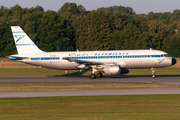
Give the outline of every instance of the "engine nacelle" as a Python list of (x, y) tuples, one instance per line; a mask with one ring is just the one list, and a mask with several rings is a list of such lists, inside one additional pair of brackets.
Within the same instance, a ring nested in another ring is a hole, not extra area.
[(104, 67), (104, 72), (107, 74), (113, 75), (120, 74), (121, 73), (121, 69), (119, 65), (108, 65)]
[(125, 74), (129, 73), (129, 69), (121, 68), (121, 74)]
[(79, 65), (75, 67), (79, 68), (77, 69), (85, 70), (89, 70), (88, 66), (87, 68), (86, 65), (82, 64)]

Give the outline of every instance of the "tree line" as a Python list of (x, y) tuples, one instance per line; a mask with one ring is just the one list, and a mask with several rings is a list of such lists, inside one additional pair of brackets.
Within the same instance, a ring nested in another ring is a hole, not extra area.
[(180, 57), (180, 10), (174, 10), (173, 13), (168, 12), (162, 13), (155, 13), (151, 12), (148, 14), (136, 14), (132, 8), (128, 7), (119, 6), (115, 6), (103, 8), (99, 8), (96, 10), (90, 11), (86, 11), (83, 5), (78, 5), (75, 3), (70, 3), (66, 2), (57, 12), (49, 10), (45, 11), (41, 6), (37, 6), (33, 8), (23, 8), (18, 5), (9, 8), (2, 6), (0, 8), (0, 57), (4, 57), (8, 55), (15, 54), (17, 53), (11, 31), (10, 26), (20, 26), (41, 50), (46, 51), (75, 51), (78, 49), (79, 51), (96, 50), (118, 50), (141, 49), (153, 49), (162, 50), (168, 52), (172, 56), (176, 57)]

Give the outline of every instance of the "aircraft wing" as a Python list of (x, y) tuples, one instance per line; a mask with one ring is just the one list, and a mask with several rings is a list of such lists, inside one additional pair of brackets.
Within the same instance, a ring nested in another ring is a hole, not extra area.
[(70, 62), (75, 62), (81, 64), (95, 65), (104, 65), (106, 63), (94, 61), (80, 60), (73, 59), (67, 58), (62, 58), (69, 61)]

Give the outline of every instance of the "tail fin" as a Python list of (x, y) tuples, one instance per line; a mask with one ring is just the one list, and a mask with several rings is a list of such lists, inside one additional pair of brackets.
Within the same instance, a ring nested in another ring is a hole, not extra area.
[(11, 26), (11, 29), (13, 34), (14, 40), (18, 54), (29, 53), (35, 53), (44, 52), (40, 50), (34, 43), (21, 28), (22, 27), (16, 26)]

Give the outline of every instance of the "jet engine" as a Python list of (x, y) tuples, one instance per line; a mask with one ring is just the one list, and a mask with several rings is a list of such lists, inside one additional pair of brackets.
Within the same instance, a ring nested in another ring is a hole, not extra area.
[(119, 65), (108, 65), (104, 67), (104, 72), (107, 74), (113, 75), (120, 74), (121, 73), (121, 69)]
[(86, 65), (82, 64), (79, 65), (75, 67), (79, 68), (77, 69), (85, 70), (89, 70), (89, 69)]
[(125, 74), (129, 73), (129, 69), (121, 68), (121, 74)]

